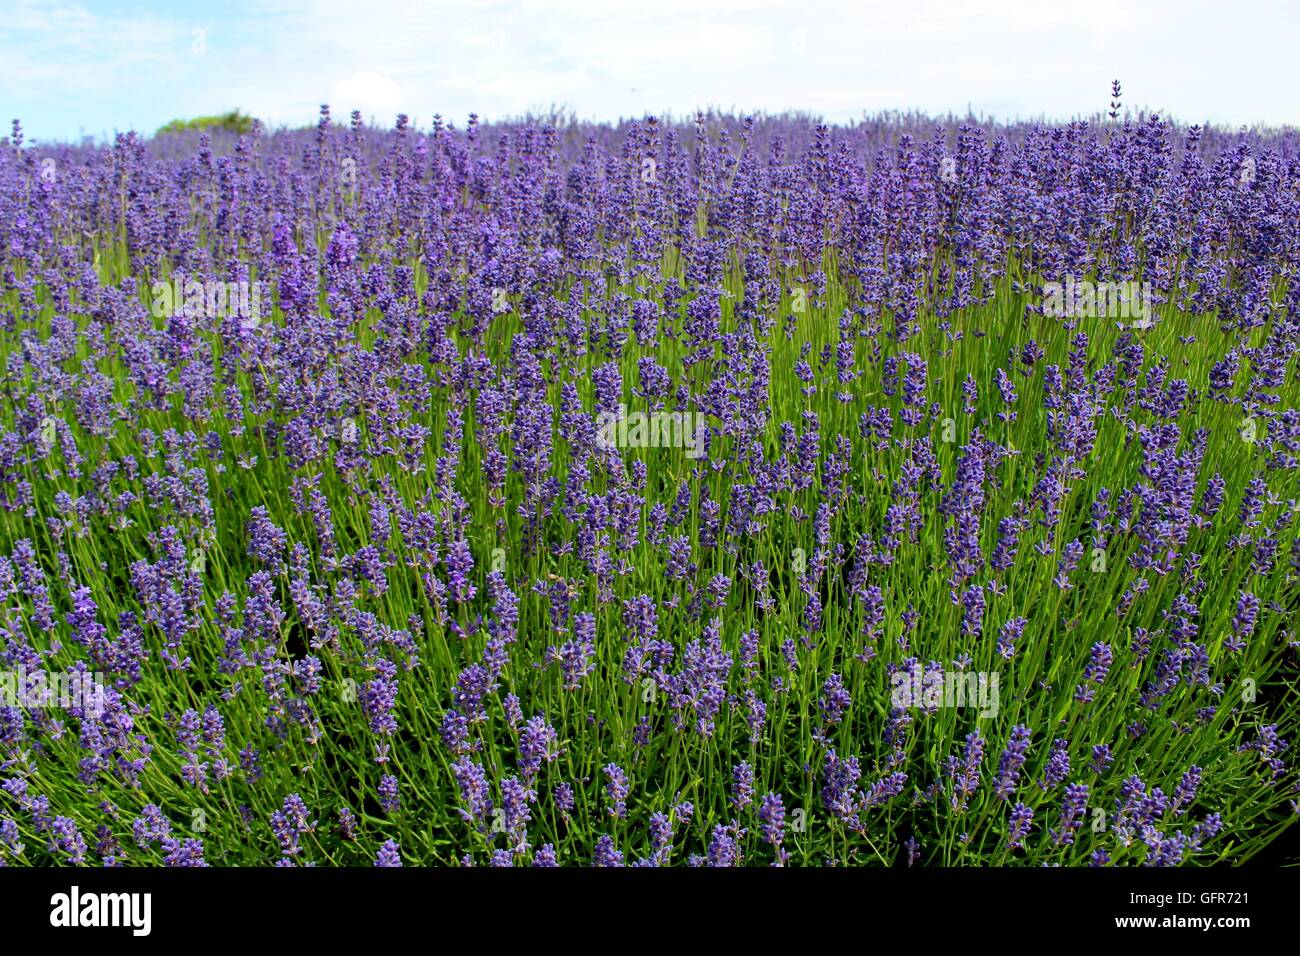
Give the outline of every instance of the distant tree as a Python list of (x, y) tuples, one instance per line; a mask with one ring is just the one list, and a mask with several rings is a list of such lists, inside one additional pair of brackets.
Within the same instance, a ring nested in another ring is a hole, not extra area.
[(250, 132), (255, 119), (235, 109), (223, 114), (211, 116), (199, 117), (187, 120), (177, 119), (170, 122), (159, 129), (157, 135), (193, 131), (204, 131), (219, 130), (243, 134)]

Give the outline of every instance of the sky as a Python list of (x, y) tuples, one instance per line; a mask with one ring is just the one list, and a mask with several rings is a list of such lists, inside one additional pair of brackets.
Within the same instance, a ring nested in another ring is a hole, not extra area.
[(405, 111), (417, 127), (428, 128), (436, 112), (460, 126), (471, 111), (490, 121), (560, 107), (582, 118), (605, 120), (649, 114), (687, 116), (708, 107), (750, 112), (800, 110), (839, 123), (887, 109), (1065, 121), (1107, 109), (1112, 78), (1122, 80), (1125, 106), (1201, 123), (1300, 125), (1300, 0), (888, 0), (564, 0), (496, 2), (425, 0), (178, 0), (167, 4), (108, 0), (0, 0), (0, 123), (20, 117), (29, 141), (101, 139), (130, 128), (149, 133), (170, 120), (241, 109), (272, 126), (313, 124), (322, 102), (342, 121), (353, 108), (383, 126)]

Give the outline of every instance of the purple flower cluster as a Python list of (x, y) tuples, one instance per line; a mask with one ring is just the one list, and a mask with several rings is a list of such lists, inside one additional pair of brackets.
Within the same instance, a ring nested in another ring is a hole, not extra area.
[[(608, 126), (553, 119), (508, 123), (335, 125), (326, 106), (311, 130), (116, 138), (106, 146), (33, 147), (16, 122), (0, 156), (0, 669), (24, 699), (0, 698), (0, 864), (245, 864), (725, 866), (840, 860), (1172, 865), (1252, 850), (1275, 834), (1296, 793), (1290, 750), (1298, 715), (1261, 695), (1299, 647), (1292, 618), (1300, 575), (1300, 149), (1293, 135), (1190, 127), (1125, 111), (1115, 80), (1107, 123), (934, 125), (922, 116), (880, 117), (842, 128), (791, 117), (644, 118)], [(58, 700), (66, 676), (97, 681), (89, 698)]]

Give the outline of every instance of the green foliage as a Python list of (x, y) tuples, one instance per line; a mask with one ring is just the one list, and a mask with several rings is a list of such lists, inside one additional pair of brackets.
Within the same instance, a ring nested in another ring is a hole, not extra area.
[[(1052, 843), (1061, 795), (1038, 788), (1054, 737), (1071, 741), (1076, 775), (1093, 790), (1089, 805), (1111, 812), (1127, 775), (1170, 793), (1193, 764), (1210, 770), (1187, 826), (1214, 810), (1224, 816), (1224, 831), (1194, 862), (1247, 860), (1285, 826), (1285, 798), (1255, 752), (1238, 747), (1281, 716), (1288, 738), (1294, 730), (1294, 690), (1281, 671), (1285, 616), (1269, 616), (1233, 663), (1222, 645), (1239, 591), (1292, 594), (1285, 564), (1261, 576), (1227, 546), (1227, 524), (1204, 528), (1188, 546), (1203, 554), (1202, 625), (1225, 687), (1176, 697), (1157, 721), (1137, 700), (1159, 663), (1132, 650), (1137, 627), (1155, 628), (1175, 577), (1159, 578), (1128, 615), (1116, 615), (1114, 599), (1139, 577), (1128, 565), (1134, 542), (1118, 535), (1067, 590), (1053, 585), (1058, 544), (1090, 536), (1090, 506), (1105, 479), (1118, 488), (1137, 479), (1143, 452), (1117, 419), (1101, 417), (1091, 478), (1066, 500), (1054, 531), (1028, 530), (1003, 592), (988, 595), (986, 634), (1019, 612), (1031, 618), (1015, 659), (1000, 660), (990, 640), (967, 640), (942, 567), (946, 550), (941, 522), (926, 522), (878, 579), (891, 603), (876, 667), (853, 666), (864, 625), (851, 599), (828, 600), (822, 631), (787, 672), (780, 646), (806, 635), (792, 554), (815, 550), (810, 522), (820, 488), (798, 495), (752, 546), (772, 572), (773, 613), (733, 600), (720, 614), (726, 648), (735, 656), (742, 631), (759, 631), (758, 672), (783, 677), (788, 689), (771, 702), (762, 739), (751, 740), (742, 707), (724, 708), (711, 737), (674, 727), (662, 698), (622, 679), (620, 601), (599, 607), (600, 668), (576, 693), (563, 691), (555, 667), (531, 667), (556, 640), (533, 580), (582, 580), (585, 571), (577, 557), (506, 549), (503, 570), (520, 598), (518, 665), (508, 675), (527, 715), (546, 713), (558, 726), (564, 755), (535, 784), (546, 795), (561, 781), (589, 781), (570, 817), (540, 812), (530, 828), (534, 844), (553, 843), (563, 862), (587, 862), (596, 836), (612, 828), (629, 857), (646, 855), (644, 817), (685, 798), (695, 803), (695, 820), (678, 834), (679, 856), (702, 849), (713, 827), (729, 819), (730, 768), (742, 759), (753, 764), (759, 793), (778, 790), (807, 823), (785, 842), (794, 863), (895, 863), (906, 837), (920, 837), (927, 863), (1084, 865), (1091, 850), (1105, 846), (1118, 864), (1141, 864), (1147, 848), (1086, 827), (1072, 847)], [(433, 438), (413, 464), (375, 450), (359, 473), (318, 462), (297, 475), (265, 446), (264, 421), (246, 407), (232, 420), (217, 402), (208, 421), (231, 468), (192, 471), (215, 509), (216, 538), (150, 504), (144, 475), (117, 479), (135, 496), (129, 536), (103, 518), (29, 521), (19, 512), (0, 513), (0, 554), (29, 537), (46, 567), (63, 565), (94, 594), (104, 621), (130, 610), (128, 568), (165, 524), (177, 526), (191, 554), (207, 554), (195, 570), (207, 607), (186, 651), (195, 657), (193, 684), (157, 667), (130, 692), (146, 708), (136, 727), (158, 745), (136, 788), (105, 776), (94, 799), (79, 797), (77, 735), (56, 739), (33, 782), (88, 832), (99, 822), (98, 799), (109, 799), (127, 821), (155, 800), (175, 822), (201, 818), (209, 859), (243, 865), (265, 863), (274, 841), (265, 823), (287, 793), (298, 792), (323, 822), (309, 843), (312, 860), (365, 866), (382, 838), (396, 838), (409, 862), (450, 865), (468, 850), (486, 856), (489, 838), (461, 820), (447, 752), (438, 742), (447, 689), (481, 653), (484, 634), (459, 638), (419, 582), (420, 557), (396, 535), (379, 542), (395, 559), (385, 593), (374, 601), (391, 627), (416, 621), (420, 667), (401, 674), (398, 713), (402, 742), (387, 765), (378, 764), (357, 692), (372, 677), (360, 638), (345, 627), (325, 654), (325, 689), (315, 698), (322, 734), (311, 740), (300, 727), (279, 739), (264, 724), (270, 702), (261, 684), (222, 673), (223, 624), (210, 601), (243, 590), (258, 565), (247, 553), (247, 516), (262, 505), (324, 578), (331, 578), (309, 517), (284, 490), (310, 479), (334, 508), (334, 534), (343, 553), (374, 541), (365, 495), (387, 481), (407, 506), (419, 509), (443, 454), (460, 459), (457, 486), (473, 513), (476, 601), (453, 612), (462, 628), (491, 610), (487, 576), (500, 543), (522, 541), (528, 516), (491, 504), (476, 443), (445, 447), (445, 408), (430, 407), (420, 416)], [(864, 783), (889, 771), (880, 737), (890, 715), (885, 663), (955, 660), (966, 652), (972, 669), (1001, 674), (1001, 709), (987, 720), (967, 708), (918, 716), (903, 745), (910, 785), (898, 804), (871, 810), (867, 832), (848, 830), (821, 806), (823, 752), (811, 735), (824, 682), (841, 672), (854, 701), (840, 724), (822, 730), (840, 754), (864, 754)], [(1072, 337), (1064, 329), (1026, 328), (1013, 261), (996, 297), (962, 317), (989, 335), (955, 338), (934, 315), (922, 316), (922, 340), (943, 374), (930, 397), (955, 414), (964, 376), (989, 370), (1035, 335), (1049, 364), (1069, 366)], [(255, 785), (236, 776), (208, 792), (178, 785), (183, 760), (171, 743), (174, 714), (203, 703), (193, 692), (202, 685), (222, 702), (229, 737), (264, 754), (264, 775)], [(1013, 420), (1001, 423), (1002, 399), (985, 389), (973, 416), (958, 416), (952, 441), (940, 434), (947, 412), (907, 433), (910, 440), (932, 439), (943, 481), (925, 495), (940, 497), (978, 420), (1011, 449), (1037, 449), (1049, 444), (1036, 381), (1022, 380)], [(895, 474), (909, 454), (905, 442), (863, 446), (857, 436), (849, 484), (858, 495), (832, 527), (834, 540), (856, 543), (878, 528), (890, 497), (876, 476)], [(777, 421), (816, 411), (828, 432), (854, 435), (859, 415), (873, 401), (900, 412), (899, 398), (883, 396), (877, 370), (847, 406), (824, 390), (808, 395), (779, 378), (768, 395)], [(1034, 742), (1018, 796), (1036, 812), (1035, 830), (1023, 851), (1007, 850), (1007, 804), (990, 793), (987, 778), (1016, 724), (1034, 728)], [(134, 427), (97, 436), (74, 424), (68, 433), (90, 461), (127, 453), (162, 469), (157, 437), (184, 423), (177, 408), (138, 405)], [(780, 368), (794, 364), (804, 343), (831, 344), (850, 292), (830, 266), (825, 294), (810, 300), (789, 338), (776, 329), (767, 344)], [(940, 798), (913, 803), (973, 730), (987, 739), (986, 784), (960, 813)], [(1211, 404), (1190, 424), (1207, 429), (1208, 457), (1239, 488), (1262, 464), (1257, 446), (1243, 441), (1231, 409)], [(1207, 387), (1209, 349), (1180, 342), (1178, 334), (1192, 324), (1208, 339), (1217, 334), (1211, 320), (1172, 313), (1143, 340), (1153, 356), (1168, 356), (1198, 390)], [(404, 809), (388, 818), (367, 814), (358, 843), (339, 839), (330, 821), (341, 806), (360, 806), (387, 772), (400, 777)], [(48, 520), (79, 492), (60, 449), (51, 447), (48, 461), (28, 464), (35, 514)], [(641, 542), (632, 552), (618, 597), (649, 593), (661, 605), (673, 592), (659, 550)], [(989, 513), (1004, 514), (1032, 494), (1037, 476), (1023, 454), (1004, 460), (990, 494)], [(611, 820), (601, 796), (603, 762), (620, 761), (637, 787), (632, 822)], [(1112, 643), (1115, 664), (1091, 705), (1071, 702), (1097, 641)], [(660, 499), (689, 465), (681, 451), (638, 450)], [(509, 733), (487, 733), (476, 759), (495, 769), (512, 765), (517, 743)], [(702, 624), (681, 607), (663, 614), (659, 632), (679, 644), (698, 638)], [(698, 576), (740, 576), (735, 558), (710, 552)], [(928, 623), (904, 649), (899, 613), (911, 603)], [(1096, 365), (1123, 332), (1098, 325), (1087, 352)], [(1104, 773), (1088, 766), (1088, 744), (1111, 744), (1116, 763)], [(133, 392), (122, 364), (100, 363), (121, 397)], [(727, 330), (744, 285), (733, 273), (722, 318)], [(649, 749), (633, 745), (631, 732), (646, 717), (656, 731)], [(746, 860), (767, 860), (755, 826), (745, 841)], [(1240, 694), (1246, 679), (1269, 689), (1258, 703)], [(713, 500), (725, 498), (724, 475), (705, 476)], [(293, 581), (282, 565), (274, 586), (287, 599)], [(27, 830), (30, 858), (45, 860), (38, 835)], [(643, 352), (632, 344), (623, 360), (627, 376)], [(1295, 477), (1283, 475), (1282, 498), (1297, 496)], [(72, 666), (71, 639), (51, 664)], [(254, 392), (241, 374), (226, 387)], [(41, 322), (54, 308), (42, 289)], [(1295, 380), (1287, 380), (1285, 400), (1297, 401)], [(1140, 738), (1127, 731), (1138, 720), (1149, 725)], [(10, 333), (2, 351), (11, 357), (18, 344)], [(303, 630), (292, 613), (283, 630)], [(991, 548), (995, 528), (980, 529)]]
[(215, 130), (243, 134), (249, 133), (253, 129), (254, 118), (236, 109), (218, 115), (198, 117), (186, 120), (180, 119), (172, 120), (158, 130), (157, 135), (187, 132), (206, 132)]

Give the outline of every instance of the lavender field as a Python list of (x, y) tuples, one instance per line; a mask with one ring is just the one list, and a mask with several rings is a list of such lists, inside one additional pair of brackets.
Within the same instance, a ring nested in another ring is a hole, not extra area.
[(1297, 819), (1297, 610), (1300, 606), (1300, 133), (1188, 127), (1118, 108), (1059, 128), (890, 114), (834, 128), (797, 115), (585, 124), (557, 116), (512, 124), (337, 122), (323, 106), (315, 129), (120, 136), (104, 146), (31, 146), (16, 123), (0, 155), (0, 866), (1198, 866), (1256, 859)]

